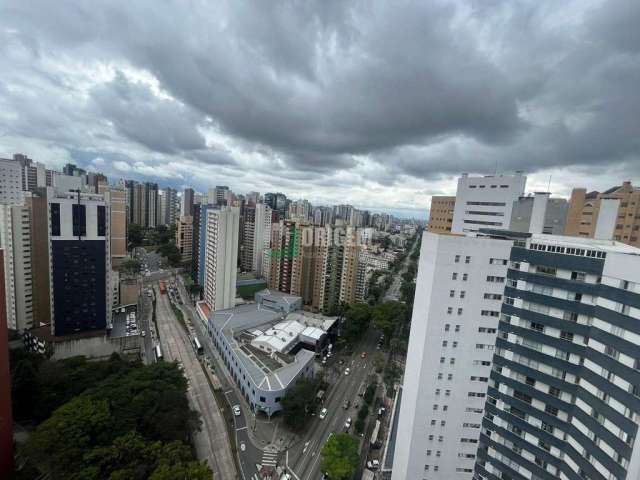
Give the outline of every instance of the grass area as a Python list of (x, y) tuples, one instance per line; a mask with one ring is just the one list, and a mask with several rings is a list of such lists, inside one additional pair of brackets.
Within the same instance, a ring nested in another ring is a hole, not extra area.
[(237, 295), (245, 299), (253, 299), (255, 293), (268, 287), (267, 286), (266, 282), (256, 284), (248, 285), (244, 285), (237, 287)]

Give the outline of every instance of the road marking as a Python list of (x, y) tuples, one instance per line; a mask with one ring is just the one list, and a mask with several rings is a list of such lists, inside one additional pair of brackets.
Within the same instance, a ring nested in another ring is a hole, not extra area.
[(245, 430), (249, 427), (245, 426), (243, 427), (238, 428), (237, 427), (236, 432), (240, 431)]

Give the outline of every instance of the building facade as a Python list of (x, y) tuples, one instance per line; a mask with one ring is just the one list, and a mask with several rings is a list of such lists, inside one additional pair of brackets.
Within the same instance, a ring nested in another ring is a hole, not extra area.
[(427, 231), (435, 233), (444, 233), (451, 232), (453, 221), (453, 217), (455, 206), (456, 196), (432, 196), (431, 207), (430, 207)]
[(569, 203), (569, 208), (564, 235), (578, 236), (586, 238), (598, 238), (597, 223), (603, 223), (602, 217), (606, 216), (606, 210), (601, 213), (603, 203), (607, 204), (606, 200), (618, 200), (619, 202), (613, 214), (615, 220), (613, 224), (613, 231), (610, 238), (640, 248), (640, 188), (634, 187), (630, 181), (625, 181), (622, 185), (611, 188), (604, 192), (588, 192), (583, 188), (574, 188)]
[(234, 307), (236, 286), (238, 249), (239, 211), (238, 207), (226, 207), (221, 209), (212, 209), (207, 211), (206, 218), (204, 262), (204, 281), (203, 285), (204, 299), (211, 310), (215, 311)]
[(48, 199), (50, 252), (50, 285), (52, 334), (57, 336), (105, 329), (111, 322), (111, 299), (109, 225), (109, 208), (102, 195), (57, 192)]
[(392, 475), (393, 480), (419, 479), (438, 480), (470, 479), (473, 471), (497, 328), (511, 242), (486, 238), (436, 234), (425, 232), (423, 236), (412, 319)]
[(511, 251), (499, 326), (475, 471), (476, 479), (607, 479), (628, 480), (640, 478), (640, 447), (638, 439), (638, 424), (640, 417), (640, 250), (616, 242), (541, 235), (532, 235), (518, 240)]
[(22, 191), (22, 171), (19, 162), (11, 159), (0, 159), (0, 204), (10, 205), (13, 204), (21, 204), (23, 196)]
[(193, 210), (195, 191), (191, 188), (184, 188), (182, 196), (180, 200), (180, 216), (193, 216), (192, 208)]
[(519, 197), (514, 203), (511, 215), (509, 230), (520, 232), (541, 233), (557, 235), (562, 235), (565, 229), (568, 209), (568, 203), (566, 199), (560, 198), (551, 198), (549, 193), (543, 192), (536, 192), (536, 194)]
[[(6, 295), (4, 282), (0, 281), (0, 475), (4, 478), (10, 478), (13, 470), (13, 425), (12, 414), (11, 383), (8, 337), (8, 328), (6, 312)], [(0, 245), (0, 279), (4, 278), (4, 250), (2, 245)]]
[(181, 255), (181, 261), (186, 264), (192, 261), (193, 231), (193, 217), (189, 216), (181, 216), (177, 223), (176, 234), (176, 244)]
[(470, 177), (465, 173), (458, 179), (458, 183), (453, 218), (451, 232), (456, 233), (478, 232), (480, 228), (503, 229), (508, 229), (514, 202), (525, 193), (526, 177), (518, 172), (516, 175), (504, 175), (477, 177)]

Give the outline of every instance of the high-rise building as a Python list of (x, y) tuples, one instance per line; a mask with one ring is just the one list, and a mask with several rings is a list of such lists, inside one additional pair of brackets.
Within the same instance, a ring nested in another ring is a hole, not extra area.
[(535, 234), (518, 236), (511, 252), (485, 409), (475, 469), (476, 479), (604, 479), (633, 480), (640, 478), (640, 443), (638, 436), (640, 407), (640, 250), (617, 242)]
[(53, 335), (64, 335), (104, 329), (111, 323), (110, 258), (108, 207), (102, 195), (67, 192), (58, 192), (48, 198), (50, 225), (49, 229), (51, 286), (50, 285), (52, 331)]
[(516, 175), (504, 175), (477, 177), (470, 177), (465, 173), (458, 179), (458, 183), (451, 232), (455, 233), (476, 232), (481, 228), (508, 229), (514, 202), (523, 195), (527, 177), (518, 172)]
[(30, 210), (31, 232), (31, 269), (33, 300), (33, 325), (36, 327), (51, 324), (50, 272), (49, 229), (48, 195), (53, 193), (51, 188), (39, 188), (25, 199)]
[[(159, 196), (160, 204), (160, 209), (158, 217), (159, 219), (158, 224), (170, 226), (175, 225), (179, 217), (179, 207), (180, 205), (177, 191), (172, 188), (168, 187), (161, 190), (161, 195)], [(190, 217), (190, 214), (185, 215)]]
[(254, 206), (260, 202), (260, 193), (258, 192), (252, 191), (246, 194), (246, 203), (251, 206)]
[(18, 162), (22, 171), (22, 191), (34, 191), (37, 187), (46, 187), (46, 169), (44, 164), (34, 161), (25, 155), (21, 154), (14, 154), (13, 157), (14, 161)]
[(264, 198), (264, 203), (270, 207), (274, 212), (276, 216), (276, 221), (284, 220), (286, 216), (287, 198), (284, 194), (280, 193), (265, 193)]
[(577, 236), (588, 238), (606, 238), (603, 231), (598, 231), (597, 224), (604, 225), (609, 224), (607, 217), (612, 219), (612, 232), (606, 227), (606, 234), (611, 239), (635, 246), (640, 248), (640, 188), (633, 186), (630, 181), (625, 181), (622, 185), (613, 187), (603, 192), (594, 191), (587, 193), (584, 188), (574, 188), (569, 203), (569, 208), (565, 230), (566, 235)]
[(184, 188), (182, 196), (180, 203), (180, 216), (192, 216), (193, 214), (192, 210), (194, 203), (194, 190), (191, 188)]
[(363, 295), (364, 283), (363, 272), (360, 267), (359, 256), (361, 246), (360, 245), (358, 236), (355, 228), (348, 228), (345, 234), (342, 249), (342, 260), (340, 285), (339, 300), (342, 303), (351, 304), (359, 301), (363, 301)]
[(270, 207), (262, 203), (252, 205), (248, 205), (244, 207), (243, 212), (242, 226), (243, 230), (241, 250), (241, 270), (248, 271), (254, 272), (257, 276), (263, 276), (264, 272), (264, 259), (265, 251), (269, 249), (270, 244), (272, 212)]
[(10, 205), (13, 204), (21, 204), (23, 196), (22, 191), (22, 170), (19, 162), (9, 159), (0, 159), (0, 204)]
[(214, 188), (209, 188), (207, 197), (208, 204), (215, 205), (226, 205), (229, 199), (230, 191), (228, 186), (217, 186)]
[(291, 293), (291, 281), (293, 261), (295, 257), (299, 254), (298, 247), (300, 225), (296, 222), (292, 222), (288, 220), (282, 220), (276, 224), (272, 225), (269, 257), (270, 259), (269, 288), (281, 291), (287, 293)]
[(509, 255), (512, 242), (481, 237), (436, 234), (425, 232), (422, 237), (421, 251), (412, 318), (392, 474), (392, 480), (420, 479), (439, 480), (469, 479), (473, 470), (489, 376)]
[(144, 226), (150, 228), (155, 228), (158, 224), (160, 205), (158, 191), (158, 184), (150, 182), (144, 182), (144, 194), (146, 201), (144, 212)]
[(520, 197), (514, 202), (510, 222), (509, 230), (521, 232), (553, 234), (556, 235), (562, 235), (564, 231), (567, 216), (568, 204), (567, 200), (562, 198), (551, 198), (549, 193), (545, 192), (537, 192), (534, 194)]
[(98, 189), (98, 193), (103, 194), (106, 202), (109, 206), (110, 218), (110, 227), (109, 225), (111, 262), (112, 268), (116, 268), (127, 256), (127, 218), (126, 195), (125, 190), (122, 188), (101, 183)]
[[(8, 329), (6, 311), (6, 299), (4, 282), (0, 280), (0, 476), (4, 478), (10, 478), (13, 470), (13, 428), (12, 411), (11, 388), (11, 380), (9, 363)], [(4, 254), (3, 245), (0, 243), (0, 279), (4, 279)]]
[(182, 263), (188, 263), (192, 261), (193, 233), (193, 217), (189, 216), (181, 216), (177, 222), (176, 235), (176, 244), (180, 252)]
[(446, 233), (451, 232), (456, 198), (455, 196), (432, 196), (431, 207), (430, 207), (427, 231), (435, 233)]
[(287, 214), (287, 218), (291, 220), (303, 221), (304, 222), (308, 221), (311, 215), (311, 204), (306, 200), (297, 200), (299, 201), (294, 201), (289, 204)]
[(224, 207), (220, 209), (211, 209), (206, 211), (205, 229), (204, 274), (203, 292), (205, 301), (212, 311), (235, 307), (235, 300), (237, 269), (239, 222), (239, 209), (235, 207)]

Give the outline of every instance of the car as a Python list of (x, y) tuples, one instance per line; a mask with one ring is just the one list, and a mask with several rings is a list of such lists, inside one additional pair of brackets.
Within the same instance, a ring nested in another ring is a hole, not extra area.
[(326, 418), (328, 412), (327, 408), (322, 408), (322, 409), (319, 415), (319, 417), (322, 421), (325, 417)]
[(244, 442), (243, 442), (241, 443), (240, 444), (240, 450), (244, 452), (246, 450), (246, 446)]
[(232, 408), (233, 412), (235, 416), (240, 416), (241, 414), (241, 410), (239, 405), (234, 405)]
[(350, 373), (350, 368), (346, 368), (344, 372), (344, 373), (347, 377)]
[(346, 420), (344, 425), (345, 429), (345, 430), (349, 430), (352, 421), (351, 417), (348, 417)]
[(326, 365), (327, 361), (327, 359), (328, 358), (324, 357), (321, 362), (322, 365)]
[(142, 330), (141, 332), (141, 336), (144, 337), (146, 336), (146, 331)]
[(343, 404), (344, 409), (348, 409), (350, 405), (350, 401), (348, 399), (344, 401), (344, 406)]
[(369, 468), (371, 470), (376, 470), (378, 469), (380, 465), (379, 460), (375, 459), (373, 460), (367, 461), (367, 468)]
[(380, 407), (382, 408), (379, 408), (378, 412), (378, 416), (381, 417), (385, 414), (386, 410), (384, 407)]
[(363, 358), (363, 359), (367, 357), (367, 353), (366, 351), (361, 353), (361, 358)]

